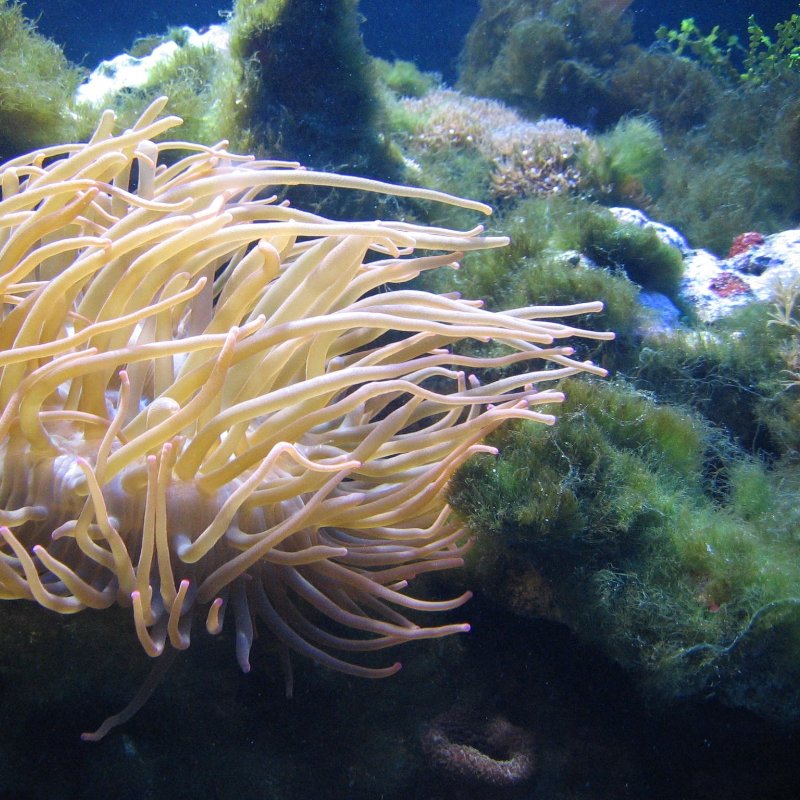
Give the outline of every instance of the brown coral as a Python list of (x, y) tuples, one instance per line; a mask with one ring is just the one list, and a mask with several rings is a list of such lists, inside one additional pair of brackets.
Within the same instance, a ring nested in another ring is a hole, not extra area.
[(584, 130), (557, 119), (542, 120), (535, 123), (522, 119), (518, 113), (497, 101), (470, 97), (453, 90), (436, 90), (421, 98), (405, 98), (400, 104), (420, 121), (410, 140), (411, 146), (425, 152), (437, 152), (453, 148), (474, 150), (493, 166), (490, 178), (492, 193), (496, 199), (506, 200), (537, 195), (563, 194), (586, 189), (591, 177), (582, 165), (592, 163), (600, 157), (597, 145)]

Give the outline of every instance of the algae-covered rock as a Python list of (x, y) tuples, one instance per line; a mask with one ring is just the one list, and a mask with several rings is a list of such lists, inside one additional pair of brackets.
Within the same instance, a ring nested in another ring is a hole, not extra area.
[(480, 12), (467, 38), (461, 57), (459, 87), (468, 93), (500, 99), (518, 108), (532, 119), (544, 114), (562, 117), (573, 123), (604, 126), (614, 122), (623, 111), (608, 83), (608, 70), (621, 55), (631, 39), (631, 29), (626, 16), (615, 5), (592, 0), (483, 0)]
[(87, 138), (92, 134), (97, 116), (105, 109), (110, 108), (117, 114), (116, 129), (123, 130), (134, 124), (145, 108), (158, 97), (165, 96), (169, 99), (164, 111), (180, 116), (183, 120), (181, 135), (185, 141), (204, 144), (210, 146), (224, 138), (236, 140), (236, 132), (231, 126), (227, 109), (234, 101), (233, 92), (237, 75), (236, 66), (228, 51), (229, 36), (226, 28), (217, 24), (200, 33), (186, 26), (173, 28), (165, 35), (145, 37), (134, 42), (130, 52), (102, 62), (78, 88), (75, 99), (81, 112), (81, 138)]
[(23, 16), (23, 5), (5, 0), (0, 1), (0, 139), (0, 160), (4, 161), (19, 154), (43, 146), (74, 139), (76, 130), (75, 119), (71, 114), (73, 93), (82, 79), (83, 71), (68, 62), (59, 46), (38, 33), (34, 24)]
[(296, 159), (309, 166), (386, 177), (396, 168), (382, 134), (381, 109), (374, 66), (361, 40), (356, 0), (237, 0), (231, 20), (231, 53), (240, 65), (242, 77), (234, 112), (238, 127), (250, 134), (246, 149), (267, 152), (273, 157)]
[(511, 308), (532, 305), (554, 305), (587, 302), (601, 298), (605, 306), (601, 313), (577, 316), (573, 324), (592, 330), (613, 330), (617, 334), (613, 344), (598, 342), (580, 343), (580, 357), (590, 358), (609, 369), (628, 368), (637, 361), (643, 332), (652, 327), (652, 315), (640, 301), (641, 289), (675, 295), (680, 284), (682, 261), (679, 249), (662, 241), (657, 228), (619, 220), (612, 211), (579, 199), (542, 197), (528, 199), (509, 209), (497, 228), (512, 239), (509, 246), (496, 251), (466, 256), (459, 271), (423, 275), (421, 279), (436, 291), (458, 291), (464, 296), (483, 300), (492, 308)]
[(379, 81), (396, 94), (403, 97), (421, 97), (439, 85), (441, 81), (440, 75), (434, 73), (421, 71), (413, 62), (395, 58), (392, 62), (379, 58), (375, 58), (373, 63)]
[(501, 454), (474, 460), (463, 467), (451, 485), (450, 500), (480, 536), (478, 571), (491, 578), (501, 574), (494, 566), (510, 556), (536, 569), (547, 579), (561, 619), (633, 673), (651, 696), (661, 701), (682, 696), (715, 696), (768, 717), (791, 721), (800, 719), (800, 612), (800, 517), (793, 502), (800, 484), (800, 469), (790, 461), (769, 471), (711, 428), (699, 415), (684, 408), (662, 405), (626, 384), (568, 380), (561, 385), (568, 397), (555, 428), (544, 430), (522, 423), (498, 432), (493, 439)]

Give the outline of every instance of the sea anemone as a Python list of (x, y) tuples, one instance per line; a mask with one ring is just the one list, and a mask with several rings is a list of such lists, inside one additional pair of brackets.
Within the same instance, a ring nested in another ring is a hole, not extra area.
[[(400, 664), (380, 668), (357, 663), (359, 653), (466, 630), (466, 624), (419, 627), (406, 613), (456, 609), (469, 595), (446, 601), (416, 600), (403, 591), (414, 576), (459, 565), (469, 542), (441, 496), (449, 477), (473, 453), (491, 451), (479, 441), (507, 418), (553, 421), (532, 407), (561, 399), (535, 384), (598, 367), (571, 359), (572, 350), (553, 341), (573, 334), (602, 338), (546, 319), (600, 309), (601, 303), (489, 313), (476, 302), (409, 289), (384, 291), (429, 269), (454, 264), (463, 251), (501, 246), (506, 240), (400, 222), (336, 222), (261, 196), (268, 187), (310, 184), (444, 201), (488, 213), (488, 207), (439, 193), (304, 170), (296, 165), (234, 157), (224, 148), (153, 140), (181, 122), (177, 117), (158, 118), (165, 101), (158, 100), (123, 134), (113, 136), (114, 116), (106, 111), (90, 142), (42, 149), (0, 166), (0, 280), (3, 304), (0, 332), (0, 599), (29, 599), (63, 615), (117, 604), (130, 608), (138, 639), (147, 654), (167, 664), (175, 651), (188, 648), (193, 620), (202, 611), (209, 633), (220, 633), (229, 605), (234, 619), (237, 658), (246, 672), (256, 623), (271, 633), (287, 659), (291, 650), (349, 674), (379, 678), (396, 672)], [(490, 359), (454, 355), (447, 347), (465, 336), (504, 343), (508, 352)], [(543, 358), (545, 368), (482, 384), (464, 370), (514, 364)], [(142, 704), (161, 675), (156, 670), (129, 707), (86, 738), (98, 739)], [(158, 164), (164, 152), (191, 151), (170, 166)]]

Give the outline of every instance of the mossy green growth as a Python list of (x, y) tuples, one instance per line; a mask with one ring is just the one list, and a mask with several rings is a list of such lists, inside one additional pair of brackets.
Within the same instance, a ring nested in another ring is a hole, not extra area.
[(736, 235), (753, 230), (768, 234), (791, 228), (800, 209), (800, 193), (797, 182), (798, 170), (775, 151), (777, 142), (749, 149), (736, 142), (726, 153), (708, 132), (698, 132), (686, 151), (674, 153), (665, 166), (663, 193), (657, 201), (652, 212), (657, 218), (679, 229), (694, 246), (710, 250), (721, 257), (725, 258)]
[[(227, 116), (221, 112), (221, 102), (231, 90), (234, 67), (229, 55), (209, 45), (196, 46), (183, 43), (170, 58), (163, 60), (154, 67), (143, 85), (105, 97), (95, 106), (92, 114), (83, 109), (83, 116), (89, 126), (93, 126), (100, 111), (105, 108), (112, 108), (118, 116), (117, 129), (123, 130), (131, 126), (147, 106), (155, 99), (163, 95), (169, 98), (165, 113), (175, 114), (184, 120), (178, 132), (179, 137), (185, 141), (211, 145), (233, 134)], [(175, 29), (167, 36), (158, 39), (175, 41), (181, 29)], [(160, 138), (175, 138), (172, 129)], [(91, 133), (91, 129), (82, 132), (85, 137)]]
[(386, 135), (375, 67), (360, 38), (356, 0), (236, 0), (230, 24), (230, 52), (241, 68), (236, 102), (230, 110), (248, 148), (272, 157), (297, 160), (308, 166), (386, 178), (395, 177), (398, 169)]
[[(237, 0), (234, 10), (235, 14), (235, 30), (237, 34), (233, 40), (232, 46), (234, 55), (243, 57), (246, 37), (255, 35), (274, 26), (279, 20), (291, 0)], [(237, 52), (237, 48), (242, 48), (241, 52)]]
[[(508, 276), (502, 272), (514, 273), (522, 259), (550, 258), (569, 254), (588, 257), (599, 269), (624, 277), (647, 290), (658, 291), (673, 297), (677, 294), (683, 270), (682, 256), (678, 250), (662, 242), (654, 229), (620, 221), (608, 209), (579, 199), (537, 198), (522, 203), (500, 220), (499, 230), (511, 237), (511, 245), (498, 253), (475, 259), (494, 264), (499, 268), (496, 275), (498, 287), (495, 291), (507, 295)], [(579, 302), (588, 298), (582, 297), (571, 302)]]
[(458, 271), (439, 270), (421, 275), (421, 281), (430, 289), (437, 292), (456, 291), (469, 298), (483, 300), (488, 308), (495, 310), (540, 305), (565, 305), (601, 300), (604, 304), (603, 312), (566, 318), (565, 323), (589, 330), (615, 332), (617, 338), (609, 344), (584, 340), (574, 342), (581, 358), (589, 358), (609, 369), (634, 349), (634, 334), (643, 321), (645, 313), (638, 301), (640, 290), (622, 270), (590, 267), (579, 256), (580, 230), (574, 226), (575, 218), (591, 205), (583, 201), (552, 198), (532, 198), (519, 204), (499, 220), (493, 233), (510, 236), (508, 247), (468, 254)]
[(598, 137), (597, 142), (605, 156), (606, 173), (597, 177), (596, 182), (611, 184), (612, 197), (620, 197), (625, 200), (645, 192), (659, 193), (661, 185), (661, 173), (665, 160), (665, 144), (663, 136), (654, 121), (646, 117), (624, 117), (608, 132)]
[[(714, 432), (699, 416), (684, 408), (660, 405), (625, 383), (571, 379), (560, 384), (567, 397), (554, 429), (527, 422), (502, 428), (491, 438), (500, 455), (475, 458), (460, 469), (450, 485), (449, 500), (479, 536), (479, 573), (509, 552), (539, 570), (549, 582), (564, 621), (631, 671), (660, 700), (713, 693), (765, 715), (790, 720), (800, 718), (800, 556), (800, 518), (793, 493), (800, 487), (800, 468), (789, 461), (770, 472)], [(779, 638), (781, 660), (746, 660), (769, 636)]]
[(593, 123), (602, 128), (616, 121), (619, 112), (605, 72), (621, 57), (633, 34), (627, 15), (613, 9), (612, 4), (591, 0), (482, 0), (480, 12), (468, 35), (461, 55), (459, 88), (471, 94), (496, 98), (520, 109), (527, 117), (556, 116), (578, 125)]
[(36, 148), (60, 142), (74, 140), (76, 133), (75, 121), (71, 113), (73, 96), (85, 72), (69, 62), (58, 45), (42, 36), (36, 30), (35, 25), (24, 17), (22, 4), (0, 0), (0, 112), (3, 122), (0, 132), (0, 160), (4, 160)]
[[(521, 547), (544, 546), (548, 557), (564, 548), (584, 550), (586, 555), (599, 563), (625, 547), (630, 536), (660, 525), (663, 518), (674, 510), (677, 487), (682, 477), (699, 474), (703, 459), (705, 429), (697, 417), (690, 412), (659, 406), (624, 383), (566, 380), (560, 386), (568, 398), (562, 406), (553, 408), (560, 418), (554, 429), (527, 422), (507, 427), (493, 437), (492, 444), (500, 449), (499, 458), (474, 460), (458, 473), (451, 486), (451, 499), (477, 530), (499, 534)], [(487, 488), (475, 491), (483, 481)], [(665, 478), (657, 474), (663, 468)]]
[(627, 373), (638, 386), (657, 395), (662, 401), (689, 404), (749, 452), (773, 458), (800, 450), (800, 405), (796, 389), (785, 389), (785, 357), (794, 339), (788, 328), (769, 324), (772, 319), (772, 309), (764, 304), (751, 305), (711, 325), (675, 331), (670, 336), (656, 336), (643, 342), (636, 359), (626, 367)]
[(564, 249), (577, 249), (600, 267), (622, 271), (633, 281), (645, 289), (660, 292), (673, 298), (677, 297), (683, 272), (683, 261), (680, 252), (675, 248), (662, 242), (653, 228), (640, 226), (636, 224), (620, 222), (607, 210), (591, 205), (576, 206), (572, 214), (572, 225), (563, 229), (566, 235), (563, 242)]
[(668, 136), (673, 135), (669, 143), (671, 152), (682, 147), (681, 137), (688, 131), (705, 123), (719, 98), (730, 86), (697, 61), (678, 56), (674, 52), (660, 48), (652, 48), (645, 51), (635, 51), (615, 65), (611, 78), (620, 105), (630, 114), (646, 115), (654, 120)]
[(400, 59), (389, 61), (379, 58), (374, 58), (374, 64), (378, 80), (390, 90), (400, 96), (411, 97), (421, 97), (441, 83), (440, 77), (433, 73), (423, 72), (412, 62)]

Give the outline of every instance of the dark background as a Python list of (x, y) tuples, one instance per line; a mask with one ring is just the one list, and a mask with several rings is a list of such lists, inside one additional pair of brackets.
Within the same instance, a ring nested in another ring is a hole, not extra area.
[[(229, 7), (213, 0), (119, 0), (113, 4), (107, 0), (26, 0), (26, 15), (37, 20), (40, 31), (63, 46), (69, 58), (91, 69), (102, 59), (110, 58), (126, 49), (136, 37), (164, 32), (172, 25), (187, 24), (198, 28), (219, 22)], [(440, 71), (449, 82), (455, 79), (455, 63), (465, 35), (479, 8), (479, 0), (361, 0), (360, 10), (364, 18), (363, 31), (367, 46), (375, 56), (414, 60), (422, 69)], [(638, 40), (645, 45), (652, 41), (654, 31), (661, 23), (676, 28), (683, 18), (693, 16), (704, 31), (716, 24), (745, 40), (747, 19), (753, 13), (764, 29), (771, 32), (775, 25), (800, 9), (797, 0), (713, 0), (634, 0), (632, 7)]]

